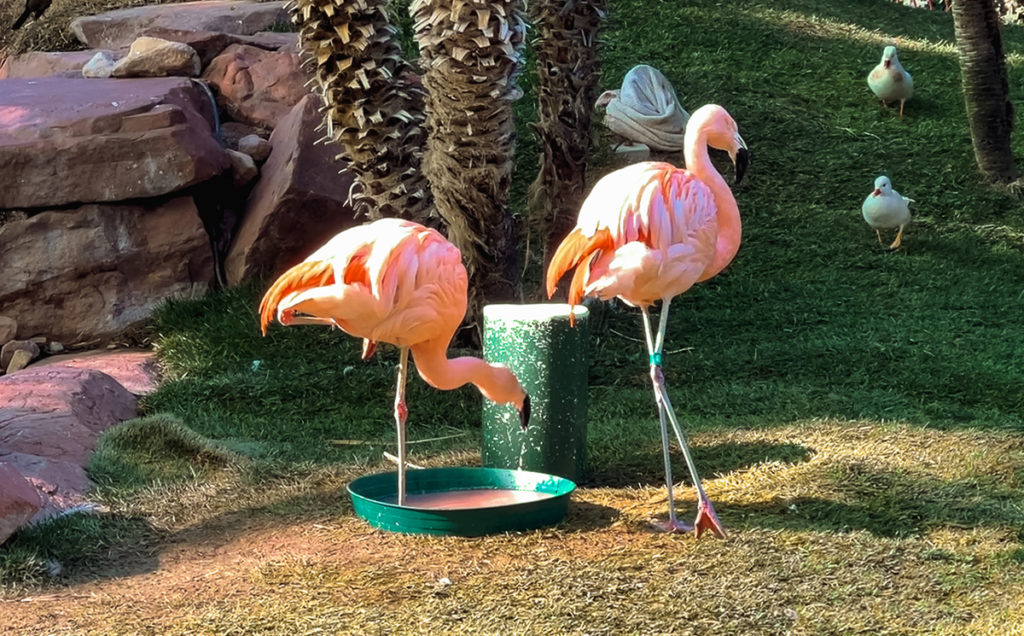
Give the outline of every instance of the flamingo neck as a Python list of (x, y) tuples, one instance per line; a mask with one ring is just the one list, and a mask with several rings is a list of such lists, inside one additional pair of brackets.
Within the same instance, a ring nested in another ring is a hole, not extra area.
[(450, 390), (458, 388), (468, 383), (475, 385), (483, 396), (499, 404), (513, 404), (521, 411), (526, 395), (512, 372), (503, 366), (489, 364), (479, 358), (468, 356), (448, 359), (446, 355), (447, 344), (439, 345), (434, 342), (425, 342), (411, 347), (417, 370), (421, 378), (430, 385), (441, 390)]
[(707, 280), (722, 271), (733, 259), (738, 251), (741, 240), (741, 221), (737, 204), (729, 186), (713, 165), (709, 156), (706, 134), (700, 126), (689, 126), (684, 141), (684, 154), (687, 170), (708, 187), (714, 196), (717, 209), (717, 237), (714, 257), (701, 275), (699, 281)]

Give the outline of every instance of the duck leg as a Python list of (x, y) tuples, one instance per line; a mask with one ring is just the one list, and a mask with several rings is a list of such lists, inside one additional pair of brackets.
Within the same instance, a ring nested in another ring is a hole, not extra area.
[(900, 225), (898, 232), (893, 243), (889, 247), (890, 251), (891, 250), (897, 249), (901, 244), (902, 235), (905, 227), (905, 225)]

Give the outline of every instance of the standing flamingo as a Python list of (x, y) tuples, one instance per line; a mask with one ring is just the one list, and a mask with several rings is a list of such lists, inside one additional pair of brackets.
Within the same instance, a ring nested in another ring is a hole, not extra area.
[(468, 279), (459, 250), (436, 231), (410, 221), (387, 218), (342, 231), (306, 259), (281, 275), (265, 294), (259, 307), (263, 335), (275, 316), (282, 325), (311, 324), (335, 326), (352, 335), (364, 339), (363, 358), (371, 356), (378, 342), (390, 342), (400, 349), (394, 412), (398, 438), (398, 505), (405, 505), (406, 436), (405, 427), (408, 412), (405, 400), (408, 358), (411, 349), (419, 375), (431, 386), (448, 391), (472, 382), (488, 400), (513, 405), (519, 410), (521, 424), (525, 428), (529, 418), (530, 401), (514, 374), (503, 366), (489, 364), (476, 357), (447, 358), (447, 348), (466, 311)]
[[(677, 169), (669, 163), (641, 162), (615, 171), (600, 179), (583, 203), (575, 229), (560, 244), (549, 265), (546, 280), (549, 298), (563, 274), (575, 266), (568, 297), (570, 305), (578, 304), (584, 296), (596, 296), (604, 301), (615, 297), (641, 309), (650, 365), (650, 375), (659, 412), (668, 498), (669, 520), (658, 527), (673, 532), (694, 530), (698, 538), (706, 529), (723, 538), (725, 533), (703, 489), (684, 436), (669, 399), (661, 367), (669, 308), (672, 299), (698, 282), (709, 279), (726, 267), (737, 253), (741, 238), (741, 223), (737, 204), (726, 182), (710, 162), (707, 146), (728, 151), (736, 168), (736, 182), (742, 178), (748, 164), (747, 148), (732, 117), (719, 105), (706, 105), (694, 112), (685, 127), (684, 156), (688, 170)], [(667, 421), (671, 423), (682, 449), (698, 495), (698, 509), (693, 528), (675, 519)], [(648, 308), (659, 299), (662, 303), (658, 333), (653, 336)]]

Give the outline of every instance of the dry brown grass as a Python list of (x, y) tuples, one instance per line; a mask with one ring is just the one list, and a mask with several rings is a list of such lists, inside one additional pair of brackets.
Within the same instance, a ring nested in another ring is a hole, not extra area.
[[(652, 532), (648, 519), (665, 514), (665, 494), (658, 482), (579, 489), (573, 496), (568, 518), (555, 528), (477, 538), (407, 536), (380, 532), (354, 517), (343, 488), (348, 479), (386, 465), (327, 469), (255, 483), (234, 472), (202, 485), (154, 491), (114, 505), (114, 514), (148, 519), (154, 529), (153, 540), (93, 565), (82, 581), (7, 596), (0, 612), (17, 633), (311, 633), (621, 634), (636, 633), (808, 634), (812, 633), (933, 634), (1013, 634), (1024, 624), (1021, 529), (1024, 518), (1024, 439), (1011, 434), (920, 430), (902, 426), (815, 421), (775, 430), (743, 430), (694, 436), (698, 456), (719, 450), (795, 445), (804, 450), (802, 460), (750, 462), (722, 474), (708, 475), (707, 487), (731, 536), (726, 542)], [(428, 465), (472, 464), (478, 456), (464, 453), (433, 457)], [(693, 492), (680, 485), (681, 513), (692, 514)]]

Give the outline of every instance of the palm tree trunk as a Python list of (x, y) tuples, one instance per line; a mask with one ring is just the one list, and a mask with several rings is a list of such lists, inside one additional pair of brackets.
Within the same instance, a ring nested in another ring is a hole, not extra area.
[(1018, 177), (1019, 173), (1014, 161), (1010, 141), (1013, 119), (1013, 109), (1009, 99), (1007, 71), (1000, 30), (1000, 21), (994, 0), (961, 0), (953, 3), (952, 8), (966, 107), (977, 164), (985, 178), (997, 182), (1008, 182)]
[(401, 52), (395, 27), (390, 24), (386, 11), (387, 0), (292, 0), (292, 21), (300, 26), (300, 39), (306, 63), (314, 67), (314, 82), (325, 103), (325, 122), (329, 139), (341, 145), (342, 152), (338, 157), (355, 175), (358, 188), (352, 195), (354, 209), (372, 219), (384, 217), (403, 217), (437, 226), (436, 217), (432, 219), (432, 205), (428, 184), (420, 169), (426, 134), (424, 126), (423, 91)]
[(512, 102), (523, 95), (515, 81), (521, 69), (525, 27), (523, 0), (413, 0), (410, 10), (425, 72), (427, 145), (423, 168), (431, 185), (435, 206), (448, 227), (448, 237), (462, 252), (470, 278), (469, 305), (470, 321), (482, 326), (481, 313), (484, 302), (515, 301), (519, 287), (517, 260), (517, 230), (507, 206), (513, 168), (515, 133)]
[(538, 72), (538, 122), (535, 128), (541, 144), (541, 163), (539, 173), (530, 188), (529, 213), (531, 227), (544, 241), (544, 261), (545, 265), (562, 239), (573, 228), (584, 193), (592, 112), (598, 75), (596, 38), (606, 11), (606, 0), (535, 0), (529, 11), (539, 35), (535, 47)]

